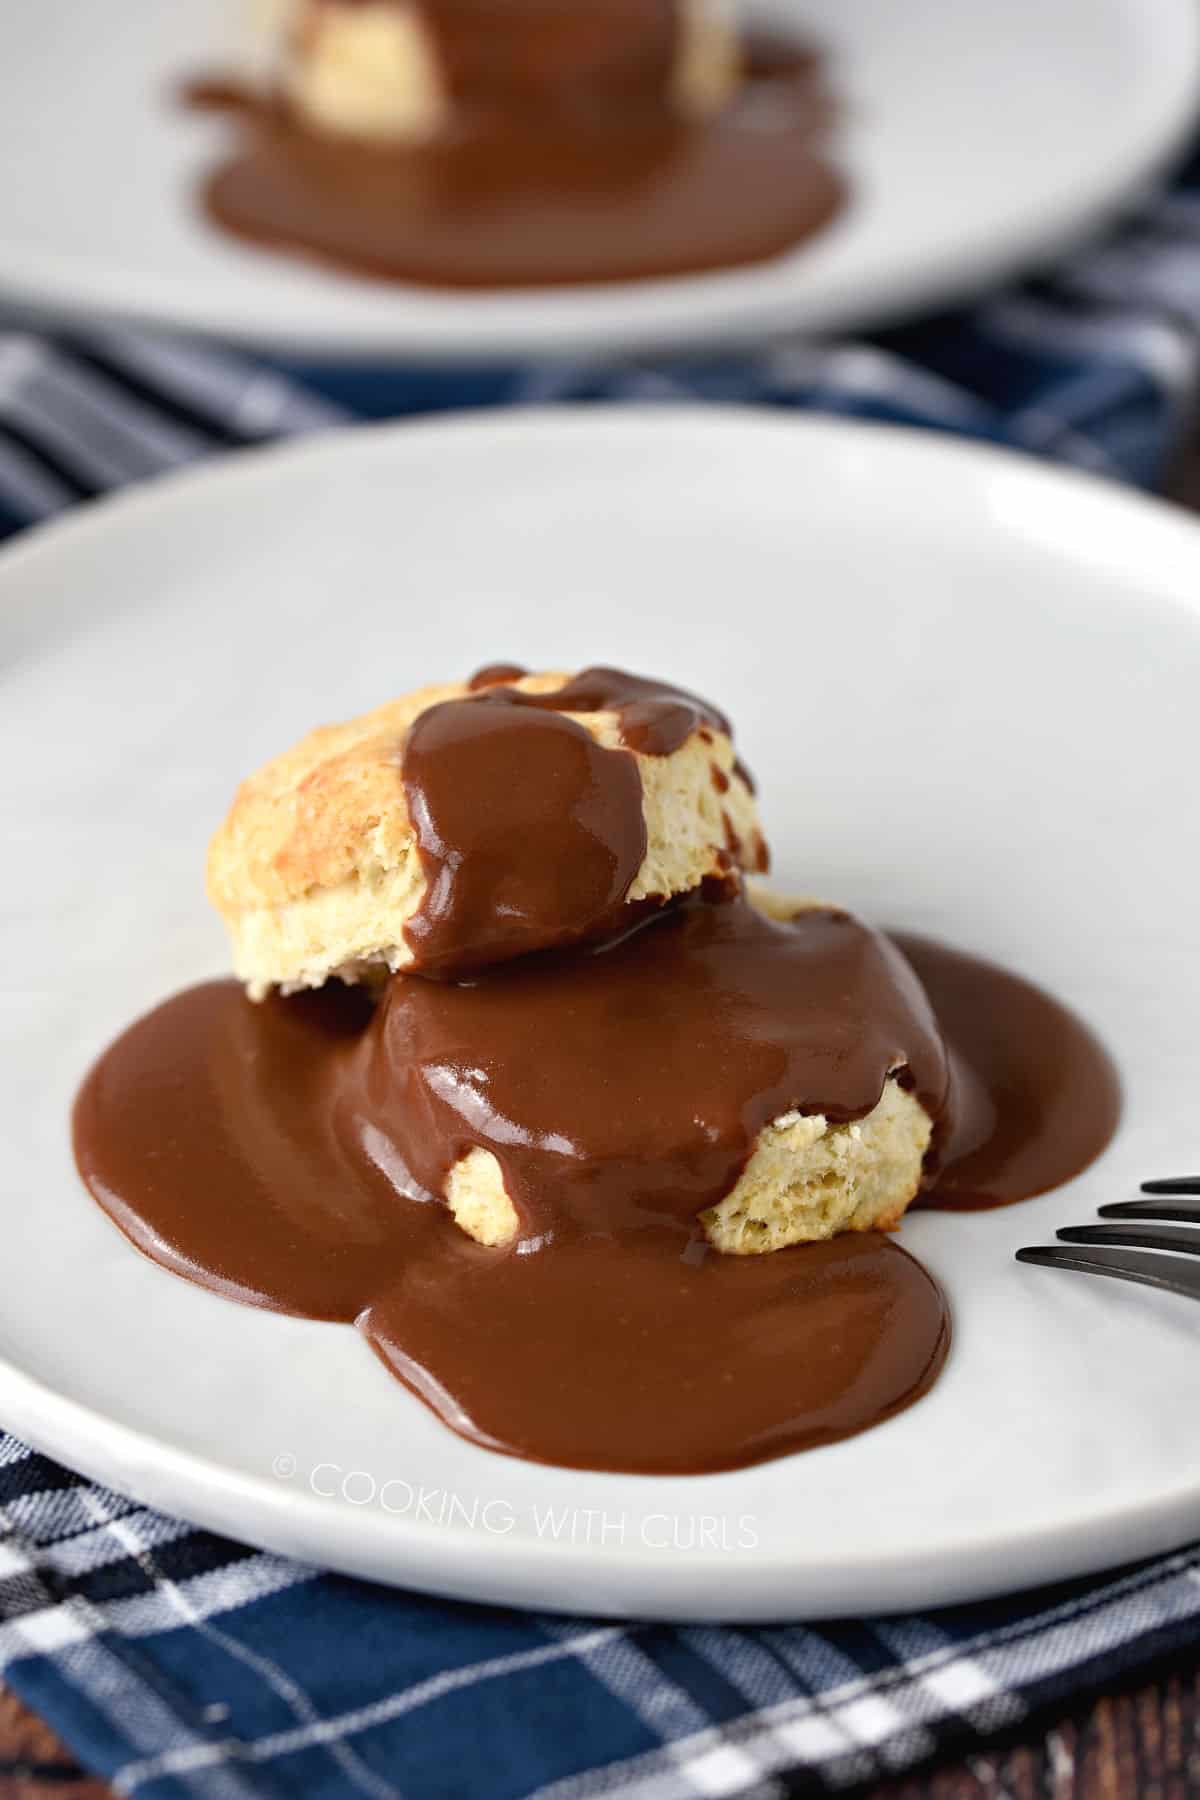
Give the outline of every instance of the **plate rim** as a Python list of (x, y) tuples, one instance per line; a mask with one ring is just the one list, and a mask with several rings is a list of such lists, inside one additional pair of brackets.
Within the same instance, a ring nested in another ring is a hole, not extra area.
[[(0, 543), (0, 590), (9, 570), (57, 551), (58, 544), (119, 529), (124, 522), (175, 504), (202, 503), (218, 490), (274, 480), (294, 464), (359, 454), (386, 457), (392, 449), (427, 440), (553, 436), (611, 436), (744, 430), (785, 440), (793, 436), (841, 440), (846, 446), (889, 444), (882, 454), (992, 467), (1020, 484), (1053, 487), (1111, 515), (1115, 510), (1200, 545), (1200, 518), (1169, 499), (1089, 468), (1050, 460), (1020, 447), (962, 434), (952, 427), (930, 426), (809, 409), (776, 408), (752, 401), (686, 399), (658, 402), (597, 402), (575, 400), (475, 406), (413, 417), (353, 420), (217, 452), (94, 496), (20, 528)], [(1188, 610), (1200, 612), (1200, 590), (1190, 590), (1181, 600)]]
[[(1084, 191), (1040, 203), (999, 241), (973, 243), (950, 259), (933, 260), (865, 293), (861, 279), (840, 282), (833, 298), (809, 307), (799, 289), (785, 297), (755, 293), (754, 280), (772, 262), (737, 270), (643, 282), (532, 291), (539, 306), (550, 298), (554, 320), (525, 321), (517, 294), (466, 296), (453, 290), (399, 288), (453, 307), (436, 329), (423, 322), (323, 327), (315, 316), (301, 325), (278, 324), (266, 310), (249, 322), (237, 305), (214, 307), (177, 281), (169, 298), (129, 284), (111, 268), (82, 280), (74, 260), (48, 249), (24, 249), (25, 272), (0, 268), (0, 292), (14, 305), (72, 324), (89, 318), (221, 340), (267, 354), (355, 367), (389, 357), (418, 366), (607, 355), (650, 355), (701, 347), (733, 349), (777, 332), (860, 332), (901, 323), (927, 309), (961, 305), (990, 286), (1057, 261), (1106, 224), (1177, 161), (1200, 114), (1200, 14), (1191, 0), (1137, 0), (1142, 10), (1155, 9), (1146, 30), (1169, 35), (1175, 53), (1158, 57), (1164, 88), (1144, 110), (1142, 125), (1117, 162), (1094, 171)], [(645, 297), (647, 318), (621, 322), (613, 294), (630, 297), (633, 308)], [(695, 288), (715, 279), (734, 291), (696, 302)], [(504, 315), (480, 313), (500, 297)], [(1106, 0), (1107, 6), (1129, 8), (1129, 0)]]
[[(600, 1553), (612, 1601), (573, 1599), (574, 1576), (586, 1581), (596, 1568), (597, 1549), (536, 1536), (498, 1544), (489, 1536), (341, 1506), (163, 1440), (66, 1394), (0, 1355), (0, 1419), (23, 1441), (99, 1481), (207, 1527), (322, 1566), (419, 1591), (559, 1611), (678, 1620), (728, 1619), (765, 1621), (797, 1617), (795, 1604), (779, 1593), (798, 1577), (818, 1594), (804, 1605), (804, 1617), (819, 1618), (845, 1612), (844, 1602), (820, 1598), (821, 1566), (781, 1544), (737, 1569), (744, 1599), (727, 1613), (695, 1602), (690, 1589), (710, 1563), (702, 1555), (663, 1554), (636, 1543)], [(748, 433), (783, 449), (798, 437), (859, 448), (869, 456), (964, 466), (967, 475), (1000, 470), (1046, 496), (1069, 493), (1103, 509), (1109, 525), (1118, 511), (1169, 536), (1200, 562), (1200, 522), (1166, 502), (1123, 489), (1087, 472), (1045, 464), (1010, 449), (901, 425), (812, 414), (778, 414), (750, 407), (691, 404), (648, 409), (580, 406), (483, 410), (420, 421), (353, 426), (230, 454), (112, 495), (34, 528), (0, 550), (0, 606), (21, 570), (98, 536), (138, 531), (142, 521), (184, 506), (221, 506), (226, 491), (284, 480), (293, 467), (351, 456), (425, 455), (431, 442), (487, 445), (489, 439), (647, 436)], [(837, 1552), (834, 1589), (856, 1567), (870, 1572), (879, 1597), (872, 1611), (889, 1612), (927, 1603), (932, 1584), (938, 1606), (1013, 1591), (1013, 1558), (1021, 1558), (1020, 1586), (1091, 1574), (1142, 1555), (1168, 1554), (1195, 1536), (1200, 1500), (1200, 1477), (1130, 1507), (1129, 1501), (1104, 1503), (1066, 1525), (1026, 1526), (998, 1542), (982, 1528), (940, 1535), (931, 1549), (884, 1571), (868, 1547)], [(1068, 509), (1053, 509), (1056, 542), (1079, 536)], [(1199, 584), (1179, 599), (1190, 616), (1200, 615)], [(550, 1587), (531, 1603), (530, 1588)]]
[[(837, 1555), (832, 1584), (818, 1561), (800, 1565), (806, 1586), (818, 1591), (800, 1610), (785, 1597), (798, 1565), (786, 1548), (736, 1568), (744, 1599), (727, 1610), (696, 1598), (696, 1589), (710, 1592), (711, 1560), (700, 1554), (662, 1552), (642, 1544), (623, 1546), (621, 1554), (544, 1537), (510, 1539), (403, 1519), (395, 1524), (385, 1512), (323, 1500), (262, 1476), (227, 1469), (204, 1456), (169, 1445), (72, 1400), (0, 1358), (0, 1411), (19, 1426), (15, 1435), (34, 1450), (145, 1506), (306, 1565), (428, 1595), (540, 1612), (685, 1623), (766, 1623), (845, 1616), (846, 1603), (835, 1598), (849, 1573), (869, 1574), (878, 1592), (869, 1613), (880, 1616), (979, 1601), (1119, 1569), (1144, 1557), (1169, 1556), (1194, 1541), (1200, 1499), (1195, 1484), (1163, 1494), (1142, 1511), (1136, 1532), (1114, 1512), (1078, 1517), (1068, 1525), (1026, 1528), (995, 1546), (964, 1535), (949, 1542), (944, 1538), (883, 1574), (867, 1549)], [(157, 1491), (163, 1479), (188, 1484), (197, 1501), (183, 1513)], [(85, 1454), (65, 1460), (60, 1447), (77, 1427)], [(603, 1568), (607, 1593), (599, 1598), (590, 1584), (598, 1565)], [(396, 1567), (394, 1534), (402, 1534), (404, 1567)], [(572, 1596), (575, 1577), (589, 1588), (585, 1603)], [(40, 1407), (33, 1432), (23, 1424)], [(148, 1460), (155, 1466), (151, 1482), (143, 1477)]]

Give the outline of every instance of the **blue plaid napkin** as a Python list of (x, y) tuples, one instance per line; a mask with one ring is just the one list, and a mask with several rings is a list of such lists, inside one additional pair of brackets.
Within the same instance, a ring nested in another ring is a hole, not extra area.
[[(197, 1530), (89, 1483), (0, 1433), (0, 1677), (121, 1793), (147, 1796), (421, 1796), (421, 1800), (758, 1797), (850, 1788), (983, 1743), (1172, 1653), (1200, 1646), (1200, 1547), (1095, 1581), (929, 1615), (782, 1628), (686, 1628), (564, 1619), (440, 1602), (329, 1575)], [(1200, 156), (1168, 192), (1150, 199), (1111, 236), (1046, 279), (995, 295), (978, 307), (849, 345), (779, 341), (731, 358), (503, 369), (299, 370), (253, 362), (214, 348), (105, 328), (54, 338), (0, 329), (0, 530), (13, 530), (93, 495), (229, 448), (346, 420), (524, 401), (705, 399), (826, 410), (956, 430), (1152, 487), (1160, 479), (1195, 403), (1200, 337)]]

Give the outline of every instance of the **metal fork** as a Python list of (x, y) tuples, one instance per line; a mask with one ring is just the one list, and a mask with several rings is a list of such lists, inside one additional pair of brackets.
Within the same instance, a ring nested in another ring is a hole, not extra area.
[[(1019, 1261), (1123, 1279), (1200, 1300), (1200, 1176), (1143, 1182), (1140, 1192), (1153, 1198), (1108, 1204), (1098, 1208), (1101, 1217), (1117, 1223), (1059, 1229), (1060, 1245), (1021, 1248), (1015, 1253)], [(1146, 1228), (1158, 1221), (1170, 1222), (1153, 1229)]]

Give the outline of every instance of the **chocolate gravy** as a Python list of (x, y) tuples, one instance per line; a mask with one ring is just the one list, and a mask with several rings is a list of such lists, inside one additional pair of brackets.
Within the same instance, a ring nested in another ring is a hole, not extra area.
[(610, 712), (617, 714), (621, 740), (625, 747), (641, 754), (663, 756), (677, 751), (695, 731), (720, 732), (732, 738), (732, 727), (726, 716), (707, 701), (654, 678), (645, 678), (607, 666), (592, 666), (580, 672), (560, 688), (541, 694), (515, 692), (512, 697), (517, 704), (579, 714)]
[(1036, 987), (1014, 975), (927, 939), (900, 934), (895, 939), (920, 979), (936, 1013), (948, 1050), (951, 1073), (949, 1098), (934, 1151), (935, 1185), (917, 1204), (944, 1210), (975, 1210), (1012, 1203), (1061, 1185), (1097, 1158), (1115, 1132), (1121, 1105), (1120, 1079), (1107, 1052), (1083, 1022)]
[(641, 866), (647, 847), (641, 780), (635, 760), (624, 750), (601, 747), (581, 724), (559, 713), (514, 704), (514, 689), (492, 686), (467, 699), (444, 702), (418, 716), (404, 747), (403, 780), (427, 885), (421, 906), (405, 925), (405, 937), (422, 973), (454, 971), (577, 940), (610, 926)]
[[(1064, 1180), (1102, 1147), (1115, 1122), (1116, 1078), (1095, 1039), (1046, 995), (983, 962), (921, 942), (907, 945), (946, 1025), (955, 1070), (949, 1084), (940, 1031), (907, 962), (885, 941), (844, 915), (823, 909), (778, 926), (745, 906), (691, 903), (599, 951), (524, 959), (454, 987), (395, 976), (376, 1007), (361, 991), (339, 987), (253, 1006), (233, 982), (207, 984), (171, 999), (120, 1037), (91, 1072), (75, 1105), (75, 1152), (85, 1183), (123, 1231), (156, 1262), (238, 1299), (314, 1318), (354, 1320), (386, 1364), (457, 1432), (509, 1454), (582, 1467), (680, 1473), (738, 1466), (856, 1433), (912, 1402), (935, 1380), (949, 1344), (947, 1304), (933, 1279), (890, 1239), (871, 1233), (759, 1257), (726, 1257), (705, 1248), (693, 1216), (732, 1186), (762, 1123), (793, 1105), (848, 1121), (870, 1111), (893, 1067), (944, 1120), (939, 1194), (1006, 1202)], [(433, 1194), (467, 1148), (495, 1154), (521, 1221), (515, 1245), (487, 1250), (465, 1237)]]
[(533, 107), (569, 114), (642, 105), (663, 105), (668, 97), (683, 25), (683, 0), (477, 0), (418, 0), (419, 15), (431, 38), (438, 66), (452, 99), (460, 109), (484, 106), (520, 111)]
[[(633, 54), (599, 55), (593, 37), (632, 15), (644, 22), (663, 0), (615, 0), (611, 7), (523, 5), (520, 32), (498, 33), (479, 22), (484, 0), (431, 8), (457, 103), (452, 128), (430, 141), (397, 146), (342, 138), (308, 129), (281, 103), (247, 91), (236, 98), (238, 147), (204, 184), (202, 206), (213, 223), (243, 240), (310, 255), (363, 276), (450, 288), (525, 287), (634, 280), (751, 264), (781, 255), (829, 224), (845, 203), (845, 184), (824, 156), (832, 110), (816, 56), (782, 40), (756, 38), (746, 45), (746, 80), (725, 108), (707, 120), (682, 117), (666, 101), (663, 30), (653, 32)], [(230, 84), (201, 81), (185, 91), (190, 104), (234, 111)]]
[(732, 1190), (763, 1127), (789, 1110), (822, 1115), (838, 1125), (861, 1119), (878, 1104), (889, 1072), (900, 1068), (931, 1115), (942, 1115), (948, 1071), (937, 1022), (909, 966), (888, 940), (842, 912), (821, 909), (780, 924), (739, 899), (717, 905), (690, 901), (603, 950), (531, 958), (445, 988), (409, 977), (388, 984), (375, 1019), (347, 1066), (335, 1105), (347, 1155), (386, 1143), (386, 1164), (409, 1171), (408, 1190), (423, 1197), (443, 1194), (452, 1167), (472, 1149), (487, 1149), (498, 1161), (525, 1238), (543, 1244), (594, 1233), (625, 1237), (646, 1225), (674, 1220), (690, 1232), (695, 1216)]
[(495, 685), (511, 684), (525, 676), (529, 672), (522, 665), (500, 662), (484, 665), (471, 676), (468, 682), (469, 691), (476, 692)]
[[(402, 778), (427, 886), (420, 908), (404, 927), (419, 972), (442, 976), (623, 930), (668, 898), (650, 896), (637, 912), (624, 903), (648, 849), (641, 779), (631, 750), (647, 756), (669, 756), (697, 730), (730, 732), (727, 720), (705, 701), (660, 682), (604, 667), (588, 668), (557, 690), (530, 694), (506, 684), (523, 671), (500, 663), (472, 676), (469, 695), (433, 706), (416, 718), (404, 745)], [(615, 714), (622, 749), (602, 747), (570, 714), (602, 712)], [(740, 859), (742, 847), (726, 818), (729, 861)]]
[(883, 1234), (856, 1235), (768, 1256), (687, 1258), (676, 1232), (649, 1229), (634, 1245), (613, 1237), (572, 1238), (547, 1252), (526, 1255), (457, 1248), (453, 1258), (409, 1259), (392, 1287), (366, 1309), (358, 1324), (385, 1365), (456, 1430), (488, 1448), (562, 1466), (679, 1475), (741, 1466), (832, 1442), (873, 1426), (919, 1399), (937, 1377), (949, 1348), (950, 1322), (944, 1294), (924, 1267)]

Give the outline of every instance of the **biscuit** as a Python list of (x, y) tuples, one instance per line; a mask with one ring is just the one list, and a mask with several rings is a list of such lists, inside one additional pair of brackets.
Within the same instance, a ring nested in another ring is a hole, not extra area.
[(775, 1120), (760, 1133), (748, 1165), (730, 1195), (699, 1216), (707, 1238), (721, 1252), (740, 1255), (759, 1254), (849, 1231), (894, 1230), (920, 1189), (923, 1162), (932, 1134), (932, 1120), (919, 1101), (893, 1078), (886, 1080), (880, 1102), (861, 1121), (832, 1125), (823, 1117), (792, 1113)]
[[(466, 683), (452, 683), (417, 690), (347, 723), (319, 728), (241, 784), (231, 810), (211, 842), (207, 867), (207, 892), (231, 934), (234, 969), (256, 999), (276, 987), (286, 992), (319, 986), (332, 976), (358, 981), (416, 966), (404, 932), (427, 892), (427, 881), (404, 791), (403, 758), (406, 734), (422, 711), (469, 693)], [(721, 732), (702, 726), (667, 756), (632, 752), (641, 784), (647, 848), (625, 902), (662, 901), (693, 891), (712, 878), (727, 879), (732, 860), (748, 867), (765, 867), (766, 854), (752, 792), (736, 769), (732, 741)], [(623, 748), (618, 717), (614, 712), (569, 714), (602, 748)], [(565, 673), (526, 675), (513, 685), (528, 693), (549, 693), (567, 684)]]
[[(784, 1114), (762, 1129), (739, 1181), (724, 1199), (698, 1216), (709, 1243), (725, 1254), (752, 1256), (849, 1232), (894, 1229), (921, 1188), (924, 1159), (932, 1137), (932, 1120), (917, 1098), (894, 1077), (888, 1078), (876, 1107), (859, 1121), (835, 1125), (819, 1115)], [(517, 1236), (518, 1215), (505, 1189), (499, 1162), (490, 1151), (475, 1147), (453, 1167), (444, 1197), (459, 1226), (482, 1245), (502, 1246)], [(784, 920), (820, 902), (785, 898), (754, 883), (749, 898), (769, 916)]]
[[(893, 1078), (886, 1082), (880, 1102), (865, 1118), (851, 1124), (831, 1124), (822, 1116), (786, 1114), (762, 1130), (743, 1174), (727, 1198), (698, 1215), (708, 1241), (720, 1252), (737, 1255), (761, 1254), (851, 1231), (893, 1230), (920, 1189), (923, 1160), (930, 1142), (932, 1122), (919, 1101)], [(519, 1219), (505, 1189), (499, 1163), (491, 1152), (475, 1147), (450, 1171), (445, 1198), (458, 1225), (481, 1245), (500, 1246), (515, 1238)]]
[(282, 91), (298, 116), (315, 129), (329, 134), (385, 142), (421, 141), (435, 135), (449, 120), (450, 104), (434, 46), (416, 4), (398, 4), (396, 0), (368, 0), (356, 5), (330, 4), (328, 0), (292, 0), (281, 70)]

